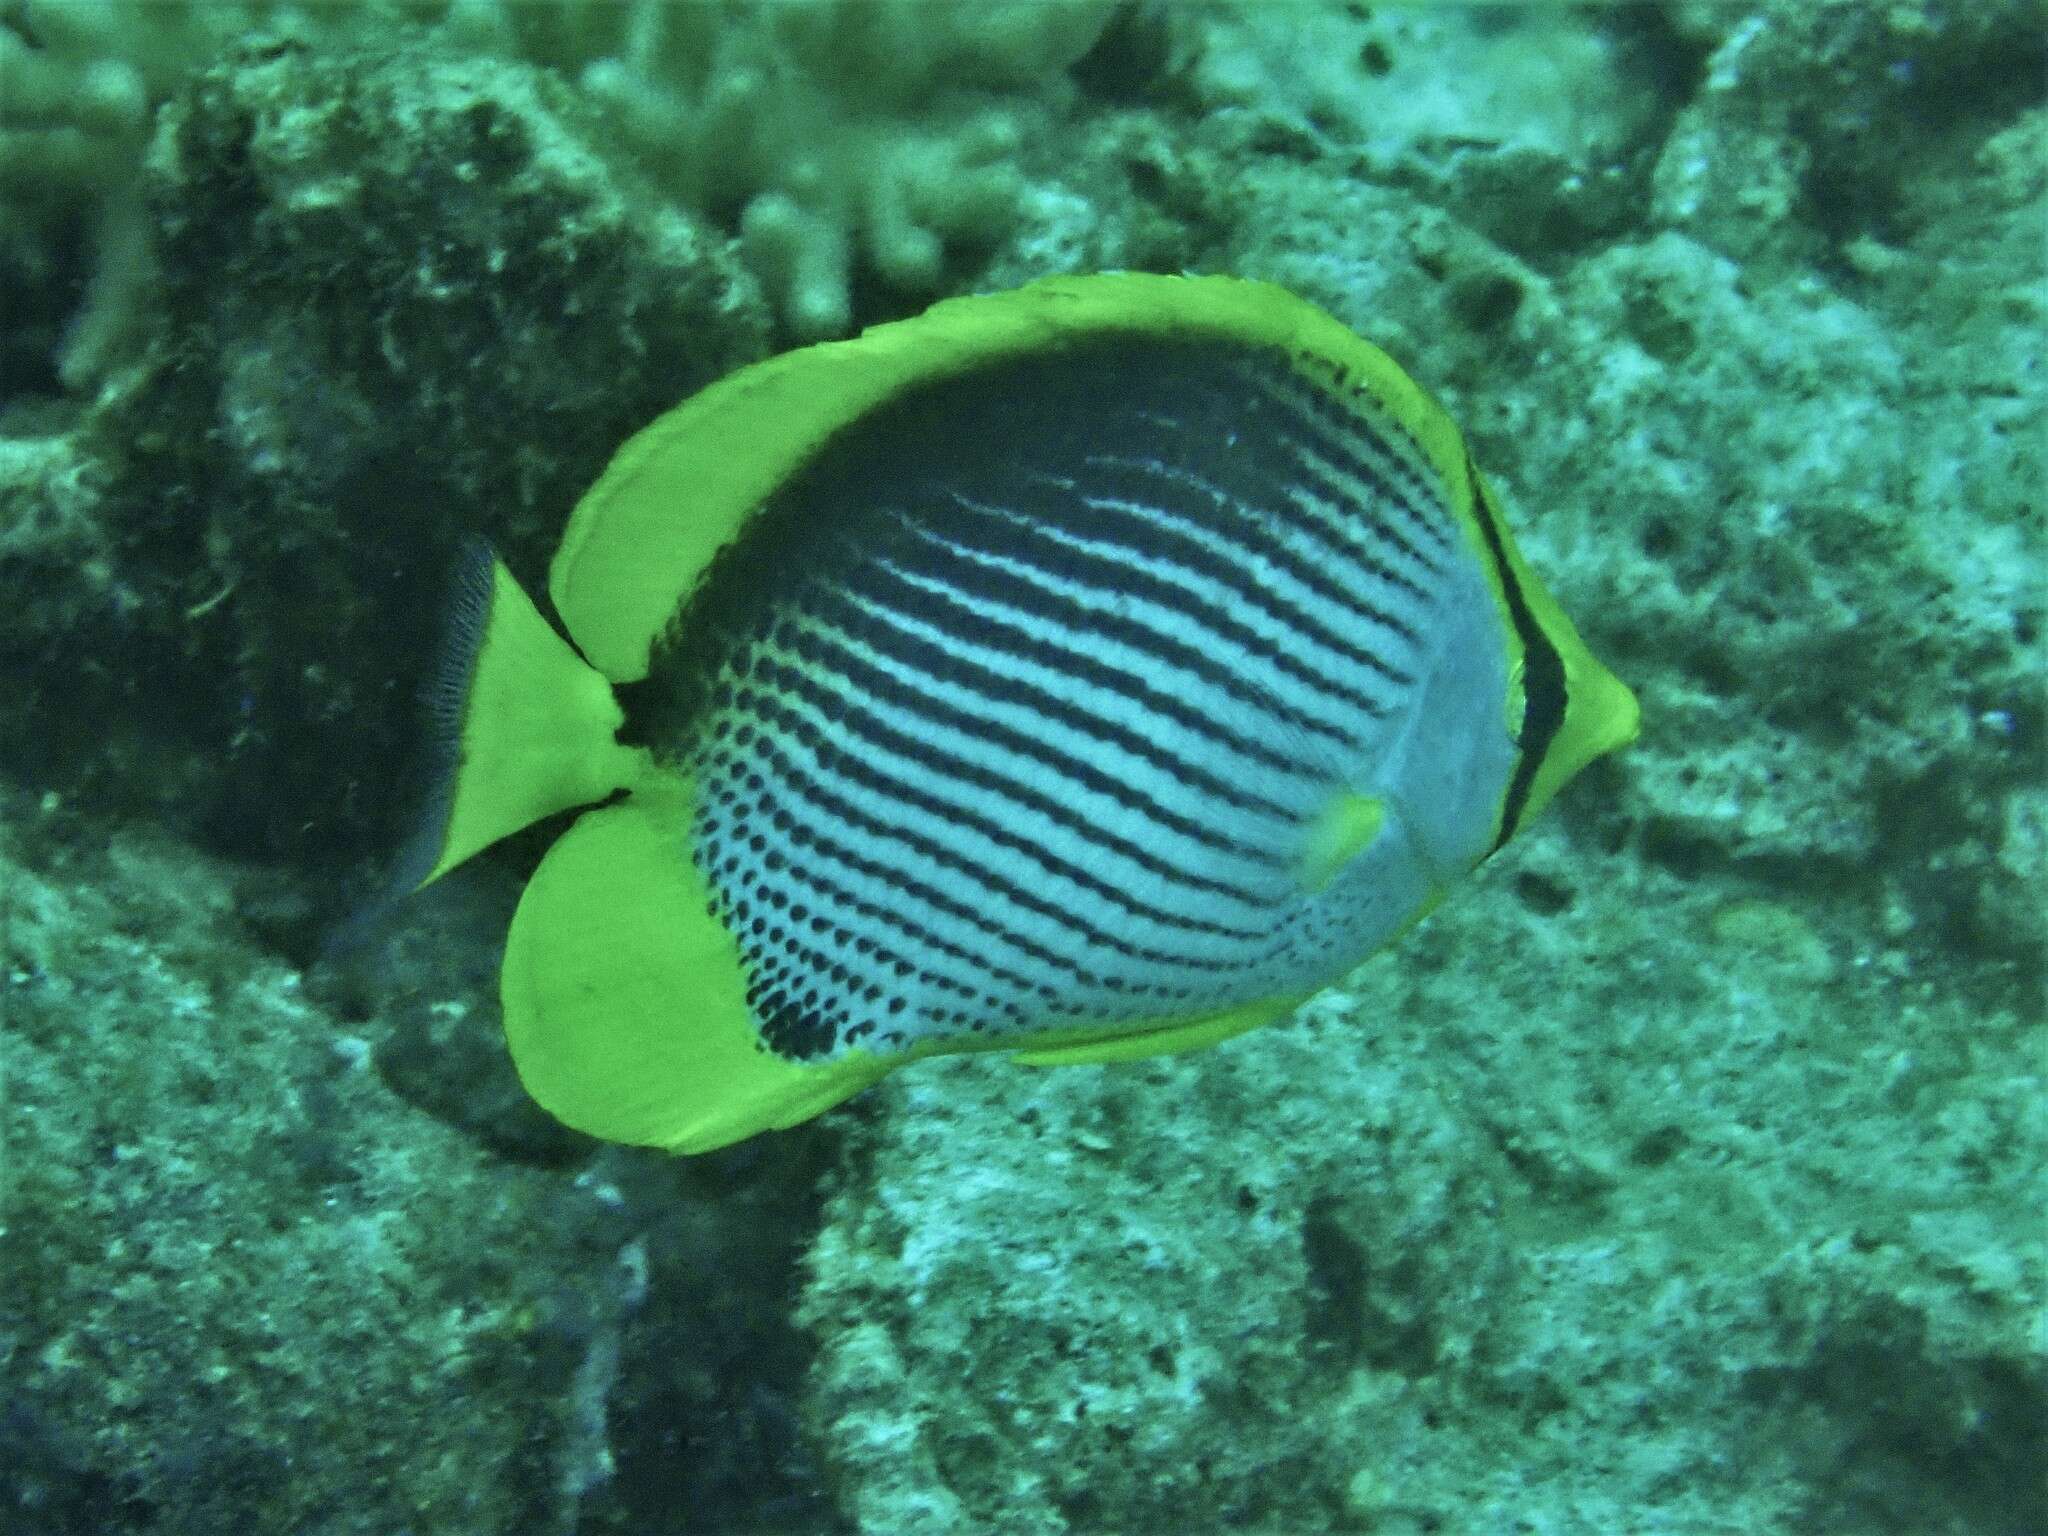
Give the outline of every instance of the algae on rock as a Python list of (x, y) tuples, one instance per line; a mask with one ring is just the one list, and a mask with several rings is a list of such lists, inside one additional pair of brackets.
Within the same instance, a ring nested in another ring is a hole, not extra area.
[[(1543, 1530), (2027, 1532), (2043, 1526), (2044, 1305), (2043, 772), (2043, 30), (2033, 1), (1511, 9), (1106, 5), (448, 3), (208, 7), (0, 0), (0, 663), (13, 687), (0, 767), (0, 1171), (0, 1518), (71, 1530), (958, 1532)], [(494, 1032), (490, 976), (522, 849), (435, 893), (349, 976), (313, 959), (336, 868), (389, 831), (446, 550), (477, 528), (534, 576), (574, 498), (627, 431), (782, 338), (905, 313), (940, 294), (1125, 263), (1280, 280), (1379, 340), (1452, 408), (1560, 600), (1644, 697), (1647, 729), (1406, 942), (1285, 1024), (1203, 1056), (1034, 1075), (989, 1059), (924, 1065), (821, 1123), (698, 1163), (603, 1152), (524, 1120)]]
[[(2048, 387), (2034, 361), (2044, 302), (2036, 7), (1700, 7), (1711, 37), (1641, 13), (1579, 17), (1662, 103), (1624, 117), (1634, 142), (1390, 142), (1370, 136), (1373, 69), (1352, 115), (1308, 116), (1262, 89), (1196, 130), (1187, 163), (1230, 175), (1230, 267), (1304, 290), (1392, 348), (1449, 402), (1514, 511), (1522, 544), (1602, 655), (1642, 690), (1643, 740), (1584, 780), (1417, 933), (1287, 1025), (1194, 1058), (1036, 1077), (977, 1060), (905, 1073), (876, 1095), (814, 1251), (804, 1314), (822, 1341), (814, 1414), (851, 1511), (867, 1531), (1230, 1529), (2028, 1532), (2048, 1518), (2048, 1376), (2032, 1329), (2048, 1291), (2041, 844), (2044, 538)], [(1807, 149), (1805, 181), (1744, 178), (1745, 144)], [(1512, 220), (1488, 200), (1532, 174), (1566, 216)]]

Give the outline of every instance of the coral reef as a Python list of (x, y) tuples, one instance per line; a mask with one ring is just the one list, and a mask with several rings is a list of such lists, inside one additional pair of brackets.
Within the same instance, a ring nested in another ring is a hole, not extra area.
[[(148, 209), (158, 266), (133, 361), (102, 387), (74, 428), (15, 437), (0, 579), (10, 598), (0, 649), (20, 675), (31, 728), (15, 740), (29, 778), (144, 801), (217, 847), (338, 858), (392, 837), (409, 798), (388, 768), (418, 739), (417, 690), (434, 667), (450, 558), (467, 533), (485, 533), (528, 576), (541, 570), (564, 513), (624, 435), (685, 392), (765, 349), (768, 317), (725, 240), (635, 193), (564, 116), (548, 76), (500, 61), (358, 49), (332, 58), (299, 42), (259, 39), (165, 107), (135, 191)], [(65, 728), (90, 700), (102, 706), (89, 736)], [(140, 686), (151, 694), (148, 712), (122, 707)]]
[[(258, 3), (0, 0), (0, 1044), (0, 1527), (48, 1532), (869, 1532), (1827, 1530), (2015, 1536), (2048, 1528), (2042, 884), (2048, 872), (2043, 615), (2048, 36), (2036, 1), (1499, 8), (1180, 3)], [(1233, 271), (1290, 285), (1384, 344), (1452, 407), (1562, 603), (1643, 697), (1647, 728), (1405, 942), (1286, 1023), (1198, 1057), (1034, 1074), (993, 1059), (925, 1064), (816, 1124), (689, 1163), (592, 1146), (527, 1104), (496, 1040), (495, 950), (532, 849), (518, 842), (334, 950), (330, 917), (407, 819), (415, 686), (435, 668), (445, 556), (480, 530), (533, 580), (572, 501), (623, 435), (686, 392), (783, 342), (910, 311), (932, 296), (1111, 265)]]
[[(1095, 43), (1111, 10), (1105, 0), (1003, 0), (982, 6), (934, 7), (919, 0), (839, 0), (831, 5), (755, 5), (745, 26), (709, 7), (641, 5), (626, 16), (616, 51), (576, 60), (581, 87), (657, 184), (684, 206), (716, 213), (734, 210), (746, 257), (801, 340), (843, 334), (851, 323), (856, 266), (903, 295), (935, 295), (959, 263), (948, 248), (992, 246), (1020, 218), (1028, 187), (1016, 164), (1026, 136), (1041, 137), (1072, 93), (1064, 72)], [(515, 48), (534, 19), (516, 6), (498, 14), (505, 43)]]
[[(2048, 1387), (2031, 1321), (2043, 1295), (2042, 924), (2026, 893), (2040, 888), (2043, 391), (2027, 354), (2041, 323), (2039, 38), (2024, 9), (1785, 7), (1613, 24), (1608, 59), (1670, 78), (1670, 98), (1615, 120), (1643, 137), (1574, 150), (1533, 113), (1518, 134), (1481, 126), (1421, 149), (1381, 134), (1350, 153), (1356, 122), (1261, 75), (1182, 152), (1236, 161), (1229, 267), (1286, 281), (1426, 366), (1521, 511), (1528, 547), (1600, 651), (1643, 688), (1647, 735), (1619, 766), (1577, 789), (1495, 877), (1293, 1025), (1200, 1060), (1025, 1080), (996, 1063), (953, 1063), (886, 1090), (814, 1249), (806, 1315), (823, 1340), (817, 1419), (864, 1529), (962, 1531), (999, 1509), (1014, 1529), (1063, 1534), (1205, 1521), (1237, 1529), (2025, 1531), (2039, 1527)], [(1785, 160), (1802, 136), (1826, 166), (1763, 207), (1747, 156)], [(1673, 200), (1696, 165), (1723, 199)], [(1327, 29), (1385, 38), (1384, 24), (1331, 15)], [(1246, 142), (1289, 151), (1237, 162)]]
[[(572, 1466), (598, 1451), (574, 1422), (578, 1376), (603, 1367), (631, 1305), (629, 1232), (595, 1191), (506, 1166), (381, 1090), (370, 1040), (309, 1003), (295, 971), (220, 936), (233, 902), (221, 873), (141, 832), (102, 833), (10, 792), (0, 827), (8, 950), (6, 1230), (0, 1292), (14, 1450), (0, 1476), (8, 1528), (53, 1531), (252, 1529), (570, 1528)], [(466, 1232), (466, 1264), (432, 1234), (441, 1226)]]
[(843, 333), (854, 318), (856, 280), (879, 281), (903, 299), (937, 295), (959, 265), (959, 248), (988, 250), (1031, 217), (1037, 191), (1019, 168), (1029, 141), (1045, 141), (1075, 96), (1065, 72), (1096, 43), (1113, 11), (1109, 0), (1008, 0), (937, 8), (920, 0), (745, 0), (690, 5), (661, 0), (362, 0), (361, 4), (169, 3), (153, 0), (13, 0), (0, 14), (0, 193), (31, 219), (35, 237), (10, 255), (17, 271), (52, 285), (38, 254), (70, 238), (91, 240), (99, 258), (83, 313), (62, 323), (52, 315), (25, 344), (52, 342), (65, 381), (80, 386), (100, 378), (118, 357), (144, 295), (148, 228), (133, 199), (152, 114), (184, 78), (256, 35), (336, 54), (407, 37), (408, 45), (543, 69), (601, 130), (590, 147), (644, 177), (652, 201), (744, 234), (742, 251), (791, 332), (803, 340)]
[[(366, 1016), (362, 982), (303, 974), (236, 934), (245, 905), (232, 873), (143, 828), (111, 829), (15, 790), (0, 791), (0, 929), (6, 936), (5, 1139), (0, 1148), (0, 1355), (10, 1386), (0, 1420), (0, 1528), (52, 1536), (167, 1531), (542, 1532), (752, 1529), (763, 1508), (782, 1508), (788, 1528), (830, 1530), (815, 1464), (801, 1454), (793, 1402), (802, 1371), (777, 1288), (815, 1217), (805, 1150), (794, 1146), (690, 1164), (612, 1156), (561, 1130), (537, 1140), (486, 1108), (518, 1094), (476, 985), (489, 960), (474, 914), (503, 922), (488, 885), (427, 906), (412, 946), (375, 962), (377, 1013)], [(429, 1049), (443, 1074), (467, 1070), (464, 1117), (421, 1113), (417, 1085)]]

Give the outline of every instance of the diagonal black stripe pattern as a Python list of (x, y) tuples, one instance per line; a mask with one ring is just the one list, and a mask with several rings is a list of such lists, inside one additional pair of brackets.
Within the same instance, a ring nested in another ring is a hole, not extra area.
[(770, 1048), (805, 1057), (857, 1042), (892, 1045), (960, 1033), (1145, 1017), (1275, 995), (1273, 979), (1328, 939), (1297, 885), (1300, 831), (1334, 786), (1365, 782), (1432, 659), (1446, 573), (1475, 567), (1427, 461), (1400, 422), (1333, 395), (1283, 357), (1217, 344), (1112, 338), (923, 386), (850, 424), (775, 494), (690, 595), (633, 709), (644, 738), (693, 770), (706, 794), (695, 852), (757, 981), (755, 1003)]

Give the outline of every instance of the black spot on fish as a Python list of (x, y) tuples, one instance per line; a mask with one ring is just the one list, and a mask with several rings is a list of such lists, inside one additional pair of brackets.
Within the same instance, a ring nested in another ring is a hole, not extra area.
[(777, 1054), (795, 1060), (808, 1060), (824, 1055), (832, 1049), (837, 1040), (837, 1029), (827, 1018), (777, 994), (768, 999), (768, 1005), (760, 1010), (760, 1029), (762, 1036)]

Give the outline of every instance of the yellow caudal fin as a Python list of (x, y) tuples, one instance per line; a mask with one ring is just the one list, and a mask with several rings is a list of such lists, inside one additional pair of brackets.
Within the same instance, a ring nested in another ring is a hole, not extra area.
[(565, 1124), (604, 1139), (699, 1153), (810, 1118), (884, 1075), (887, 1065), (865, 1053), (810, 1064), (785, 1058), (763, 1046), (749, 1010), (738, 947), (710, 909), (708, 892), (689, 854), (690, 790), (679, 781), (671, 787), (652, 781), (623, 802), (587, 813), (552, 847), (526, 888), (512, 925), (502, 975), (503, 1018), (513, 1059), (529, 1094)]
[(1475, 527), (1490, 527), (1498, 541), (1498, 552), (1529, 618), (1547, 643), (1562, 674), (1556, 685), (1563, 711), (1531, 775), (1525, 797), (1502, 832), (1502, 840), (1541, 811), (1565, 784), (1596, 758), (1631, 744), (1641, 729), (1641, 708), (1633, 692), (1594, 656), (1547, 587), (1526, 564), (1507, 529), (1495, 492), (1467, 459), (1466, 476), (1473, 489)]
[(464, 553), (446, 657), (429, 699), (444, 746), (444, 780), (408, 861), (408, 884), (423, 886), (489, 844), (555, 812), (602, 799), (637, 777), (643, 755), (613, 739), (623, 717), (609, 684), (550, 626), (501, 562), (480, 542)]

